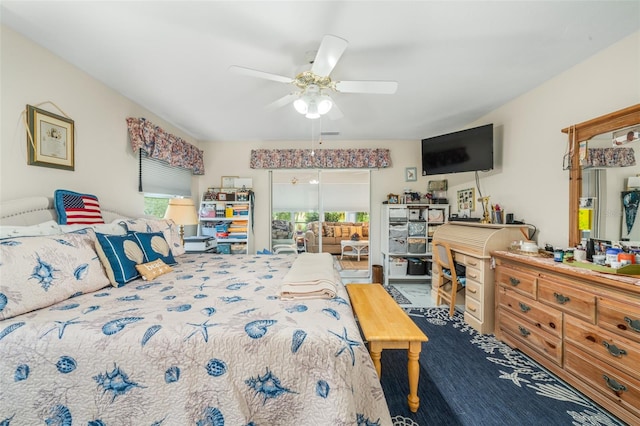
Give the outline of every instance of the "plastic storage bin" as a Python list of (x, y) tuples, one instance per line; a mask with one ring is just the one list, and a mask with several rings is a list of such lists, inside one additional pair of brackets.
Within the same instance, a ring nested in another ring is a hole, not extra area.
[(218, 244), (217, 247), (217, 252), (221, 254), (231, 254), (231, 245), (229, 244)]
[(424, 259), (416, 258), (407, 258), (407, 275), (427, 275), (427, 263)]
[(407, 272), (407, 260), (404, 258), (391, 258), (389, 265), (389, 277), (394, 277), (405, 276)]

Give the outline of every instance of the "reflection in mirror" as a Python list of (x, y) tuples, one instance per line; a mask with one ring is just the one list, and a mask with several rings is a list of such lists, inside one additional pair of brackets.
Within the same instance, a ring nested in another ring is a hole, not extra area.
[(578, 221), (582, 240), (593, 238), (615, 241), (640, 241), (640, 217), (636, 218), (640, 188), (635, 179), (640, 173), (640, 167), (637, 162), (636, 153), (640, 154), (640, 140), (636, 137), (638, 128), (634, 127), (598, 135), (586, 142), (586, 156), (581, 157), (582, 171), (582, 189), (578, 214)]

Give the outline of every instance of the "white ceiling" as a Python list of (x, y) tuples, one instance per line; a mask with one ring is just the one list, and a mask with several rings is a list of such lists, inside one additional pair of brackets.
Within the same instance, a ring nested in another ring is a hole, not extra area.
[[(334, 140), (419, 139), (461, 129), (467, 124), (632, 33), (640, 29), (640, 1), (466, 1), (206, 1), (0, 1), (1, 22), (57, 54), (120, 93), (201, 141), (308, 140), (318, 132), (339, 132), (339, 136), (325, 136)], [(340, 120), (309, 120), (295, 112), (292, 105), (269, 112), (263, 107), (296, 89), (291, 85), (229, 73), (229, 65), (239, 65), (290, 77), (309, 67), (306, 53), (317, 49), (324, 34), (333, 34), (349, 41), (349, 45), (331, 75), (333, 80), (396, 80), (399, 85), (396, 95), (332, 94), (344, 115)]]

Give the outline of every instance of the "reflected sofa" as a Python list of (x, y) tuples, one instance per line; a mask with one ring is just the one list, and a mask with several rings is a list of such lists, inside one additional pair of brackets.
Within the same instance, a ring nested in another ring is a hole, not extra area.
[(360, 239), (365, 240), (369, 240), (369, 223), (353, 222), (324, 222), (320, 224), (317, 222), (310, 222), (307, 226), (307, 230), (305, 233), (306, 252), (319, 253), (320, 237), (322, 237), (322, 252), (337, 254), (341, 254), (341, 240), (350, 240), (352, 235), (356, 233), (360, 235)]

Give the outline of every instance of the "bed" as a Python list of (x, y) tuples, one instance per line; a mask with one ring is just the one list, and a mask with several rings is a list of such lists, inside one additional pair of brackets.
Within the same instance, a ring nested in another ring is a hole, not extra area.
[[(245, 255), (177, 254), (171, 271), (152, 280), (135, 279), (120, 287), (96, 285), (97, 289), (75, 291), (67, 298), (0, 320), (0, 425), (54, 424), (59, 425), (288, 425), (391, 425), (389, 412), (374, 366), (359, 333), (344, 286), (338, 284), (335, 298), (283, 299), (278, 295), (281, 284), (298, 257), (294, 255)], [(0, 240), (0, 315), (22, 283), (7, 283), (7, 272), (25, 267), (10, 249), (19, 244), (45, 246), (53, 240), (71, 241), (77, 237), (93, 238), (92, 230), (76, 229), (61, 233), (41, 229), (36, 223), (49, 223), (55, 216), (50, 199), (41, 197), (2, 204), (0, 225), (11, 225), (18, 230), (35, 227), (35, 236), (10, 236)], [(118, 224), (119, 213), (103, 211), (106, 223)], [(44, 279), (28, 266), (30, 280)], [(86, 265), (76, 277), (88, 274)], [(94, 256), (85, 263), (91, 265), (98, 257)]]

